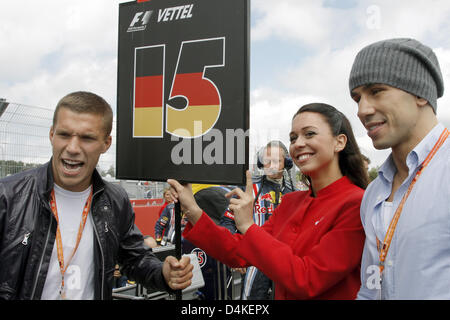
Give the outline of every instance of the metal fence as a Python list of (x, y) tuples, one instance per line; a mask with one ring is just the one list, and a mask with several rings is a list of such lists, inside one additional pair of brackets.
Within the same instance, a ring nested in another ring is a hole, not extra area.
[[(32, 168), (48, 162), (52, 154), (52, 150), (49, 138), (49, 132), (52, 122), (54, 109), (6, 102), (6, 100), (0, 98), (0, 178)], [(118, 180), (114, 179), (115, 171), (115, 159), (116, 149), (115, 140), (113, 137), (113, 143), (107, 152), (101, 156), (97, 168), (100, 173), (105, 179), (123, 186), (127, 191), (131, 198), (158, 198), (162, 197), (163, 190), (166, 184), (161, 182), (143, 182)], [(116, 128), (116, 123), (114, 120), (112, 134), (115, 138)]]
[(52, 117), (52, 110), (38, 107), (31, 107), (2, 101), (0, 115), (0, 177), (2, 177), (19, 172), (23, 170), (31, 168), (48, 161), (51, 155), (51, 148), (48, 135)]

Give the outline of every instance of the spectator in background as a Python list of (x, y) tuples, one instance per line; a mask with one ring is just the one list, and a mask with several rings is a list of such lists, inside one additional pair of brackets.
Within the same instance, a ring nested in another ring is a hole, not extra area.
[(364, 166), (367, 172), (369, 171), (369, 166), (371, 162), (369, 158), (367, 156), (363, 155), (362, 155)]
[(363, 155), (361, 155), (363, 159), (363, 163), (367, 173), (369, 182), (373, 180), (371, 178), (370, 175), (369, 165), (371, 161), (370, 160), (368, 157), (362, 154)]
[[(157, 245), (163, 245), (173, 244), (175, 239), (175, 206), (173, 202), (167, 205), (163, 211), (161, 215), (155, 224), (155, 238)], [(181, 228), (183, 229), (187, 222), (183, 216), (181, 222)]]
[(174, 233), (174, 225), (175, 221), (174, 216), (174, 203), (168, 203), (164, 208), (160, 216), (156, 222), (154, 227), (155, 231), (155, 240), (158, 245), (166, 245), (167, 241), (167, 235), (171, 228)]
[(158, 216), (160, 217), (163, 211), (167, 205), (173, 202), (171, 197), (170, 194), (170, 188), (168, 187), (169, 188), (165, 188), (163, 192), (163, 198), (164, 202), (159, 212)]

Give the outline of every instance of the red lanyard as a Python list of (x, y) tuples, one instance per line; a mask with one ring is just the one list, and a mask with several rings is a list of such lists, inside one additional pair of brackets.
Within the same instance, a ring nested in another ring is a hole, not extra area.
[(81, 240), (82, 235), (86, 222), (90, 208), (93, 194), (92, 189), (83, 209), (82, 216), (78, 232), (76, 245), (70, 257), (67, 262), (67, 264), (65, 267), (64, 258), (62, 240), (60, 229), (54, 189), (53, 189), (51, 193), (50, 203), (52, 211), (58, 223), (57, 228), (56, 238), (57, 248), (57, 253), (62, 279), (61, 284), (60, 295), (62, 299), (66, 299), (65, 293), (65, 289), (64, 276), (67, 269), (72, 259), (75, 254)]
[(384, 269), (384, 263), (389, 250), (392, 239), (401, 213), (403, 209), (404, 205), (412, 190), (419, 177), (427, 166), (436, 153), (443, 144), (449, 135), (450, 131), (445, 128), (441, 134), (438, 140), (424, 161), (421, 167), (416, 174), (411, 183), (406, 193), (403, 197), (391, 221), (383, 242), (382, 247), (380, 242), (377, 237), (377, 245), (379, 253), (380, 265), (379, 263), (380, 273), (380, 277)]

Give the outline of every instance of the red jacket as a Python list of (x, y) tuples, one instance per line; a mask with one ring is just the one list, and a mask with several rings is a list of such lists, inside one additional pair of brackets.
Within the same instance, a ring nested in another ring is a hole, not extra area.
[(269, 221), (261, 227), (253, 224), (244, 235), (238, 234), (232, 235), (227, 229), (218, 226), (204, 213), (194, 227), (189, 222), (182, 235), (188, 240), (204, 250), (214, 258), (232, 267), (255, 266), (275, 282), (275, 299), (354, 299), (360, 287), (360, 265), (365, 237), (359, 214), (360, 205), (364, 191), (351, 183), (347, 177), (343, 177), (318, 192), (316, 197), (312, 197), (310, 191), (299, 191), (286, 194)]

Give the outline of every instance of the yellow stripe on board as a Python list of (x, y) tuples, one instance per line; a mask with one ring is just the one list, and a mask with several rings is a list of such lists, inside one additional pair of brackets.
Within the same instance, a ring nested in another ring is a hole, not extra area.
[(134, 108), (134, 130), (133, 137), (163, 137), (163, 129), (162, 125), (163, 123), (162, 118), (163, 116), (162, 111), (162, 107), (152, 107), (148, 108)]
[(196, 137), (204, 134), (213, 127), (220, 114), (220, 105), (208, 105), (206, 106), (190, 106), (187, 108), (182, 110), (178, 110), (168, 106), (167, 111), (167, 131), (172, 134), (183, 137)]

